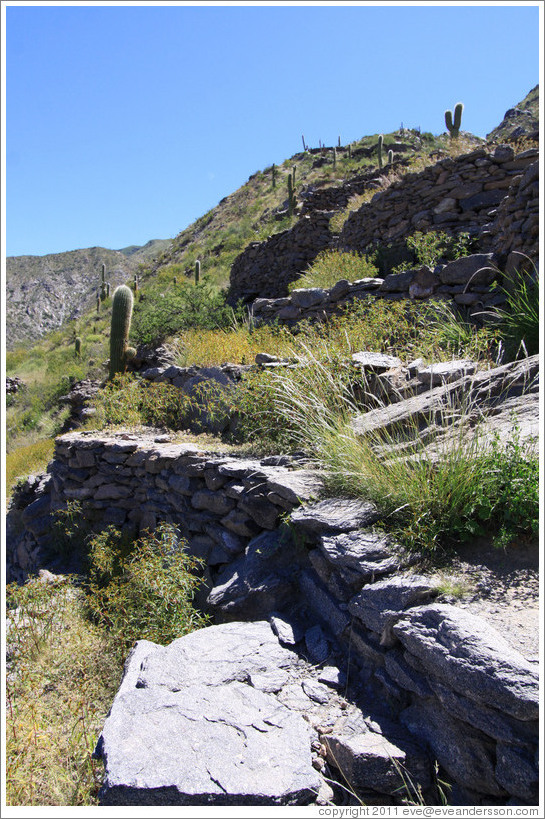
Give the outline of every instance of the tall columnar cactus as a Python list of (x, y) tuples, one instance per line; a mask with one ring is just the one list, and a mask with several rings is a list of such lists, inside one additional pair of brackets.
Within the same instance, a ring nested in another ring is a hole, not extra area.
[(338, 145), (337, 147), (341, 148), (341, 139), (339, 135), (338, 137)]
[(378, 159), (379, 169), (382, 169), (383, 165), (382, 159), (383, 137), (382, 133), (378, 138)]
[(337, 160), (337, 152), (335, 146), (333, 149), (333, 167), (336, 168)]
[(276, 186), (276, 167), (274, 163), (273, 162), (272, 169), (272, 187), (275, 188)]
[(295, 210), (296, 204), (296, 199), (294, 187), (294, 180), (292, 174), (288, 174), (288, 207), (289, 217), (293, 216)]
[(124, 372), (126, 367), (128, 342), (133, 306), (133, 294), (130, 288), (124, 284), (116, 288), (113, 298), (110, 338), (110, 359), (109, 376), (112, 380), (116, 374)]
[(136, 273), (134, 276), (134, 292), (137, 293), (139, 288), (139, 285), (138, 276)]
[(199, 284), (200, 279), (200, 275), (201, 265), (200, 260), (196, 260), (195, 265), (194, 277), (195, 279), (195, 285)]
[(456, 104), (454, 111), (454, 118), (451, 110), (445, 110), (445, 121), (448, 132), (449, 131), (451, 138), (455, 139), (459, 136), (459, 132), (461, 124), (461, 119), (464, 107), (462, 102)]
[(100, 295), (97, 291), (96, 301), (96, 305), (97, 313), (100, 313), (101, 300)]
[(352, 157), (352, 145), (353, 144), (349, 143), (348, 148), (348, 155), (351, 160)]
[(75, 348), (75, 356), (79, 358), (81, 357), (81, 339), (78, 335), (74, 340)]
[(307, 147), (305, 143), (304, 135), (302, 135), (303, 151), (306, 151), (307, 149)]
[(106, 295), (108, 299), (110, 296), (110, 283), (108, 282), (106, 286)]
[(295, 188), (296, 176), (296, 166), (293, 166), (292, 170), (292, 174), (293, 180), (292, 178), (293, 185)]
[(390, 149), (388, 152), (388, 165), (392, 165), (393, 163), (393, 150)]

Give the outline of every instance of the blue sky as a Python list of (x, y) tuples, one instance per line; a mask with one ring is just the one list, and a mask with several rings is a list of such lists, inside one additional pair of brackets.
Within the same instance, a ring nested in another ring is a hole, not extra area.
[(464, 101), (463, 129), (484, 137), (540, 79), (538, 4), (408, 3), (325, 5), (304, 4), (172, 5), (97, 4), (28, 5), (4, 2), (6, 17), (5, 127), (6, 147), (6, 255), (42, 255), (98, 245), (113, 249), (173, 236), (244, 183), (252, 173), (302, 150), (301, 134), (309, 145), (347, 143), (366, 135), (394, 130), (401, 124), (438, 134), (444, 131), (444, 110)]

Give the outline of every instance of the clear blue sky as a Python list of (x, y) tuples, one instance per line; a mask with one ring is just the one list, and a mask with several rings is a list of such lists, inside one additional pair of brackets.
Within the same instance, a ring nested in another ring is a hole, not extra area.
[(406, 4), (332, 4), (328, 6), (303, 5), (148, 5), (6, 4), (6, 255), (42, 255), (98, 245), (112, 249), (173, 236), (245, 182), (252, 173), (302, 150), (301, 134), (309, 145), (347, 143), (368, 134), (392, 131), (402, 124), (438, 134), (444, 131), (444, 110), (464, 101), (463, 129), (484, 137), (540, 80), (538, 4)]

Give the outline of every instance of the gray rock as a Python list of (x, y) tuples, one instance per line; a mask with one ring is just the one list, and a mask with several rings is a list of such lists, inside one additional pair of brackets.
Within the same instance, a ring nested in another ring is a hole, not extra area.
[(320, 626), (316, 625), (307, 630), (305, 633), (305, 642), (307, 650), (311, 660), (316, 663), (322, 663), (327, 659), (330, 653), (329, 644)]
[(353, 362), (364, 370), (369, 370), (375, 372), (379, 372), (402, 366), (402, 361), (398, 357), (387, 355), (382, 353), (370, 352), (357, 352), (352, 354), (351, 358)]
[(292, 712), (274, 697), (242, 681), (267, 669), (292, 667), (297, 661), (295, 655), (280, 646), (267, 623), (234, 623), (200, 630), (177, 640), (165, 648), (143, 641), (138, 643), (127, 661), (124, 679), (104, 725), (97, 749), (105, 764), (105, 780), (100, 795), (101, 805), (270, 805), (309, 804), (319, 790), (321, 779), (312, 766), (308, 726), (300, 715)]
[(412, 269), (407, 271), (395, 274), (389, 274), (385, 276), (382, 284), (379, 290), (386, 292), (403, 292), (408, 290), (413, 278), (414, 272)]
[(341, 690), (346, 685), (347, 679), (346, 674), (338, 668), (334, 666), (326, 666), (320, 670), (317, 677), (318, 681), (336, 690)]
[(344, 297), (349, 292), (350, 288), (350, 284), (348, 280), (343, 279), (338, 281), (329, 291), (329, 297), (331, 301), (338, 301)]
[(415, 737), (427, 743), (440, 763), (451, 777), (465, 786), (482, 794), (497, 796), (505, 795), (505, 791), (496, 781), (494, 768), (493, 743), (487, 748), (481, 736), (467, 725), (450, 718), (432, 699), (419, 705), (411, 706), (401, 713), (401, 720)]
[(278, 474), (274, 477), (268, 476), (268, 487), (276, 494), (294, 504), (309, 500), (319, 494), (323, 485), (322, 479), (318, 473), (308, 470), (295, 470), (291, 472), (281, 472), (278, 469)]
[(322, 737), (327, 750), (327, 758), (330, 763), (341, 771), (342, 775), (352, 788), (358, 790), (371, 790), (386, 794), (394, 794), (404, 791), (408, 782), (425, 790), (430, 784), (429, 760), (423, 752), (418, 750), (414, 742), (401, 743), (390, 741), (385, 735), (372, 731), (367, 731), (346, 735), (333, 733)]
[(305, 679), (302, 683), (303, 690), (308, 697), (315, 702), (321, 704), (325, 704), (330, 700), (331, 692), (326, 686), (315, 680), (311, 679)]
[(280, 615), (275, 613), (270, 618), (270, 622), (272, 630), (277, 636), (280, 643), (284, 645), (295, 645), (303, 639), (304, 635), (304, 628), (298, 623), (294, 622), (290, 622)]
[(429, 674), (469, 699), (499, 709), (520, 720), (535, 720), (538, 714), (538, 673), (531, 663), (509, 645), (500, 634), (483, 620), (458, 607), (442, 604), (436, 604), (410, 609), (393, 627), (393, 631), (408, 651), (417, 658)]
[(497, 750), (496, 779), (510, 794), (529, 801), (533, 804), (538, 804), (539, 772), (530, 754), (521, 749), (498, 741)]
[(450, 262), (443, 267), (439, 274), (440, 281), (444, 284), (461, 284), (466, 285), (470, 283), (472, 285), (489, 284), (493, 281), (497, 274), (494, 264), (494, 255), (491, 253), (483, 253), (467, 256)]
[(421, 382), (425, 384), (433, 387), (441, 385), (445, 383), (451, 383), (458, 380), (464, 376), (471, 375), (476, 372), (477, 368), (476, 362), (466, 359), (433, 364), (428, 367), (423, 367), (418, 369), (418, 377)]
[(348, 604), (348, 610), (368, 627), (380, 635), (382, 645), (393, 645), (397, 641), (392, 637), (391, 630), (393, 625), (401, 617), (404, 610), (433, 596), (437, 584), (420, 575), (411, 575), (407, 576), (397, 576), (366, 585)]
[(263, 533), (252, 540), (247, 546), (245, 555), (229, 563), (217, 577), (216, 582), (207, 599), (207, 604), (224, 618), (232, 619), (241, 615), (246, 619), (256, 619), (268, 616), (274, 611), (286, 605), (295, 593), (297, 577), (297, 565), (301, 558), (301, 554), (295, 546), (286, 548), (282, 535), (277, 531)]
[(379, 517), (377, 510), (373, 504), (365, 502), (340, 498), (331, 498), (299, 508), (292, 513), (290, 520), (294, 527), (299, 531), (305, 534), (314, 536), (329, 533), (355, 530), (375, 523)]
[(335, 535), (321, 535), (318, 541), (319, 548), (328, 561), (336, 568), (348, 568), (366, 577), (378, 576), (398, 569), (402, 563), (400, 552), (401, 547), (385, 534), (368, 530), (361, 530), (352, 532), (345, 532)]
[(292, 290), (291, 295), (292, 303), (301, 308), (308, 308), (323, 303), (325, 300), (328, 292), (319, 288), (314, 288), (312, 289), (296, 289)]

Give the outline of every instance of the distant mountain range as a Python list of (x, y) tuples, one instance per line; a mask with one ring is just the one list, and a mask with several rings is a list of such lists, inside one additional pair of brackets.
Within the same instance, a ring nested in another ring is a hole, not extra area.
[(170, 246), (172, 240), (151, 240), (142, 246), (131, 246), (118, 250), (112, 250), (96, 247), (40, 256), (15, 256), (6, 258), (6, 346), (9, 350), (19, 343), (35, 341), (48, 332), (77, 317), (92, 307), (101, 284), (102, 264), (106, 269), (106, 278), (110, 283), (111, 289), (133, 277), (140, 264), (148, 264)]

